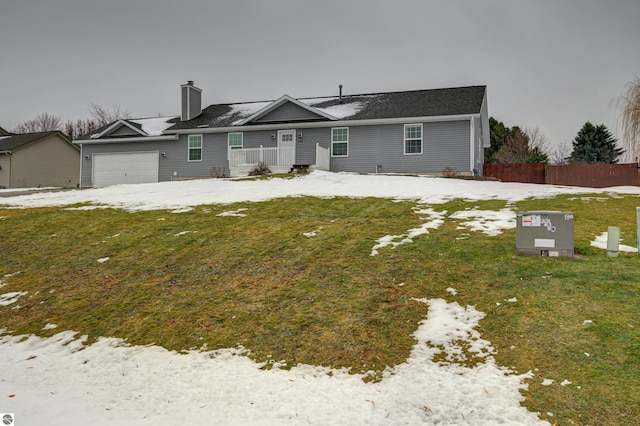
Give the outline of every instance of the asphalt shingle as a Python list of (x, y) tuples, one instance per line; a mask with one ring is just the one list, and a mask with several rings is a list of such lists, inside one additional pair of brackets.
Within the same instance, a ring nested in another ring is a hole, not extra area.
[(7, 136), (0, 136), (0, 152), (5, 151), (10, 151), (22, 146), (40, 139), (47, 136), (58, 133), (60, 133), (56, 131), (51, 131), (47, 132), (42, 132), (19, 134), (14, 134)]
[[(425, 117), (472, 114), (479, 114), (485, 94), (486, 86), (471, 86), (465, 87), (395, 92), (346, 95), (341, 99), (337, 96), (318, 98), (300, 98), (299, 101), (329, 113), (338, 106), (353, 106), (352, 114), (338, 117), (345, 120), (357, 120), (414, 117)], [(270, 101), (230, 104), (219, 104), (211, 105), (203, 109), (202, 114), (189, 121), (179, 121), (166, 131), (201, 128), (216, 128), (231, 127), (255, 113), (259, 107), (269, 105)]]

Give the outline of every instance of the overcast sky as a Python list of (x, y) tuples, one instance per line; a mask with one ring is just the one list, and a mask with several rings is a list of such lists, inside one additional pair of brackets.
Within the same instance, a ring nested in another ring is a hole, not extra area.
[(0, 0), (0, 126), (8, 129), (45, 111), (65, 119), (89, 118), (88, 108), (91, 103), (107, 107), (118, 104), (136, 117), (179, 114), (180, 85), (191, 79), (203, 90), (203, 104), (276, 99), (286, 93), (294, 97), (314, 97), (337, 94), (339, 83), (344, 85), (344, 94), (368, 93), (475, 85), (487, 85), (489, 113), (509, 126), (537, 127), (555, 144), (570, 142), (586, 120), (604, 124), (617, 134), (616, 120), (619, 112), (611, 104), (627, 82), (640, 75), (640, 0), (452, 0), (440, 1), (418, 0), (267, 0), (181, 0)]

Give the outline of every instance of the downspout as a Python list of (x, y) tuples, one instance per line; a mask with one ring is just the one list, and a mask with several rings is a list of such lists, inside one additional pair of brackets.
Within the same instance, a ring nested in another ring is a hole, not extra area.
[(84, 155), (83, 154), (83, 144), (79, 144), (80, 146), (80, 159), (79, 178), (77, 188), (82, 188), (82, 182), (83, 162)]
[(476, 165), (477, 161), (476, 157), (475, 130), (475, 118), (471, 115), (470, 122), (470, 155), (471, 153), (470, 160), (470, 169), (472, 176), (476, 174), (476, 169), (477, 171)]

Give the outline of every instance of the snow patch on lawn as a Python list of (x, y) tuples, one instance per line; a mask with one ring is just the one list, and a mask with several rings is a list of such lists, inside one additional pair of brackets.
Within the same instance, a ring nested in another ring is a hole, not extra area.
[(0, 295), (0, 306), (7, 306), (17, 302), (20, 297), (25, 295), (29, 292), (9, 292), (11, 293), (7, 293)]
[(240, 213), (249, 209), (246, 208), (242, 208), (232, 211), (226, 211), (218, 214), (215, 216), (224, 217), (246, 217), (246, 214), (242, 213)]
[[(591, 246), (607, 250), (608, 232), (604, 232), (596, 237), (594, 241), (591, 241)], [(619, 244), (619, 252), (638, 252), (638, 248), (626, 245)], [(622, 239), (619, 240), (622, 241)]]
[(256, 202), (291, 196), (337, 197), (374, 197), (416, 201), (422, 205), (441, 204), (455, 199), (474, 200), (503, 200), (515, 202), (534, 197), (538, 198), (551, 197), (562, 194), (608, 193), (613, 191), (630, 194), (640, 194), (640, 187), (585, 188), (488, 181), (471, 181), (431, 177), (368, 175), (314, 171), (310, 174), (292, 179), (274, 179), (262, 180), (210, 179), (177, 181), (142, 184), (121, 185), (99, 188), (53, 192), (42, 192), (0, 199), (0, 205), (17, 208), (31, 208), (80, 204), (90, 204), (102, 207), (118, 208), (130, 211), (153, 210), (190, 211), (193, 206), (211, 204), (226, 204), (251, 201)]
[(318, 229), (308, 232), (303, 233), (304, 236), (309, 237), (313, 237), (318, 235), (318, 234), (323, 228), (321, 225)]
[[(91, 345), (86, 344), (87, 337), (72, 331), (61, 332), (50, 338), (31, 336), (0, 336), (0, 377), (0, 394), (16, 395), (2, 407), (15, 413), (21, 424), (43, 424), (72, 426), (89, 424), (101, 426), (115, 423), (131, 425), (180, 424), (198, 425), (221, 424), (281, 424), (289, 422), (301, 425), (384, 424), (454, 424), (458, 425), (503, 424), (548, 425), (520, 405), (524, 379), (532, 377), (531, 373), (517, 375), (508, 369), (497, 366), (493, 357), (494, 349), (475, 329), (485, 314), (470, 306), (463, 306), (440, 299), (413, 299), (429, 306), (428, 314), (414, 334), (417, 341), (405, 363), (385, 369), (381, 382), (365, 382), (366, 374), (349, 374), (349, 370), (299, 364), (289, 370), (281, 370), (277, 362), (272, 369), (262, 369), (267, 363), (252, 362), (243, 348), (177, 353), (154, 345), (131, 346), (121, 339), (101, 338)], [(479, 360), (474, 367), (465, 366), (467, 356)]]
[(506, 208), (499, 211), (479, 210), (474, 208), (453, 213), (449, 218), (454, 219), (467, 220), (461, 223), (461, 226), (468, 228), (472, 231), (479, 231), (491, 236), (499, 235), (505, 229), (514, 229), (516, 226), (516, 214), (510, 209)]
[(180, 236), (185, 235), (192, 233), (196, 233), (199, 231), (182, 231), (172, 235), (176, 237)]
[(394, 248), (407, 243), (412, 243), (414, 238), (421, 235), (429, 233), (429, 229), (436, 229), (442, 225), (447, 211), (438, 212), (431, 208), (414, 208), (415, 213), (428, 216), (428, 221), (419, 227), (408, 230), (408, 234), (398, 235), (387, 235), (376, 240), (377, 244), (372, 249), (370, 256), (374, 256), (378, 254), (379, 249), (390, 245)]
[(1, 288), (6, 285), (6, 279), (16, 275), (21, 273), (20, 272), (19, 270), (18, 272), (7, 274), (6, 274), (1, 277), (0, 278), (0, 288)]

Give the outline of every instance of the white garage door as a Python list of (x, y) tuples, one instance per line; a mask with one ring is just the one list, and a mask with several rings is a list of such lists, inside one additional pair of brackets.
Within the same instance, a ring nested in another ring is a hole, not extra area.
[(153, 152), (114, 153), (104, 154), (94, 154), (93, 159), (93, 187), (101, 187), (119, 184), (149, 183), (158, 182), (159, 170), (159, 151)]

